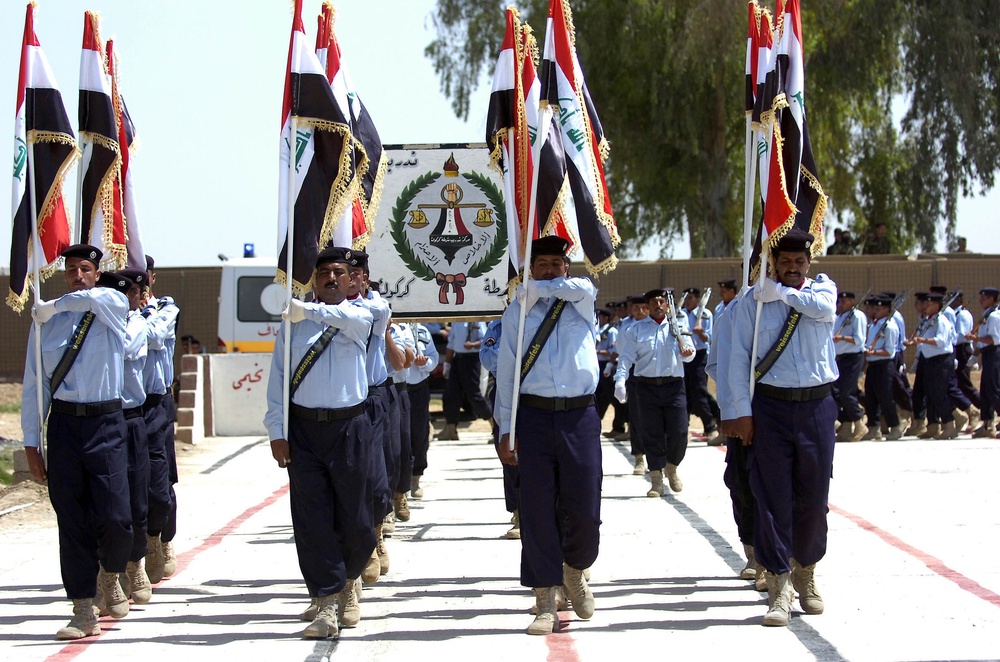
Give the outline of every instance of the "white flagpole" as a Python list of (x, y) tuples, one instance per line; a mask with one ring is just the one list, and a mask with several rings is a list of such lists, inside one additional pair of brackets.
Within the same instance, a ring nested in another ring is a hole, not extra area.
[[(749, 393), (752, 400), (754, 393), (756, 380), (755, 375), (759, 338), (759, 327), (758, 323), (762, 310), (763, 301), (758, 300), (754, 319), (754, 329), (752, 349), (749, 371)], [(759, 286), (767, 276), (770, 252), (768, 247), (766, 241), (762, 240), (762, 247), (758, 282)]]
[[(82, 194), (84, 170), (82, 159), (77, 165), (77, 183), (76, 194), (77, 224), (73, 230), (74, 244), (84, 243), (82, 236), (83, 220), (83, 198)], [(85, 152), (85, 141), (82, 134), (78, 138), (78, 148), (82, 156)], [(89, 239), (85, 242), (89, 243)]]
[(754, 148), (754, 132), (752, 128), (752, 116), (748, 113), (746, 119), (746, 152), (747, 160), (745, 166), (745, 191), (744, 224), (743, 267), (743, 277), (741, 283), (741, 289), (748, 286), (750, 281), (750, 262), (752, 249), (753, 199), (755, 188), (756, 162), (757, 161)]
[[(29, 131), (27, 138), (28, 148), (28, 178), (29, 200), (31, 211), (33, 287), (34, 293), (34, 303), (38, 303), (41, 299), (40, 292), (40, 274), (39, 259), (44, 259), (44, 254), (38, 233), (35, 183), (34, 158), (34, 140)], [(46, 454), (43, 436), (45, 415), (43, 411), (43, 373), (40, 332), (41, 324), (33, 319), (35, 341), (34, 346), (36, 385), (36, 404), (38, 419), (39, 443), (39, 452), (44, 462)]]
[[(539, 105), (539, 123), (536, 133), (536, 143), (532, 148), (533, 168), (529, 199), (528, 219), (524, 239), (524, 250), (522, 262), (522, 282), (527, 293), (530, 278), (531, 242), (535, 229), (535, 218), (541, 146), (548, 132), (548, 125), (551, 112), (547, 101), (543, 100)], [(525, 301), (520, 307), (517, 346), (515, 357), (510, 429), (508, 444), (509, 450), (514, 451), (516, 425), (524, 338), (524, 329), (526, 318), (528, 299), (526, 295)], [(512, 141), (515, 133), (511, 131), (510, 134)]]
[[(289, 160), (288, 178), (286, 252), (286, 310), (290, 307), (293, 296), (293, 251), (296, 168), (297, 117), (292, 113), (290, 121)], [(283, 429), (284, 437), (287, 441), (289, 436), (290, 380), (291, 346), (291, 321), (283, 319), (284, 343), (283, 361), (284, 365), (283, 396)]]

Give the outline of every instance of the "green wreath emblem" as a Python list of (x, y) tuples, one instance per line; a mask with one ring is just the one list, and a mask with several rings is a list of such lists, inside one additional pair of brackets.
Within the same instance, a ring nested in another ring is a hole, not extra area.
[[(435, 271), (416, 255), (404, 231), (406, 213), (418, 193), (438, 180), (442, 173), (428, 172), (417, 177), (401, 191), (392, 210), (390, 235), (393, 239), (396, 250), (409, 270), (417, 277), (427, 281), (433, 281), (436, 277)], [(462, 175), (469, 182), (484, 194), (496, 213), (496, 235), (487, 253), (469, 269), (468, 277), (475, 278), (484, 275), (501, 262), (506, 253), (506, 211), (502, 193), (488, 176), (473, 171)]]

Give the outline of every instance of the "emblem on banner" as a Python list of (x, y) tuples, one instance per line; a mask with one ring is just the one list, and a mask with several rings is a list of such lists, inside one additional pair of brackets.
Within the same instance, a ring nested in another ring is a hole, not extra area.
[(418, 278), (436, 283), (439, 287), (438, 301), (442, 304), (464, 305), (464, 289), (470, 280), (487, 274), (504, 259), (507, 247), (505, 207), (501, 191), (489, 177), (476, 172), (461, 173), (453, 153), (444, 164), (441, 172), (429, 172), (415, 178), (402, 190), (392, 210), (390, 233), (397, 251), (407, 268)]

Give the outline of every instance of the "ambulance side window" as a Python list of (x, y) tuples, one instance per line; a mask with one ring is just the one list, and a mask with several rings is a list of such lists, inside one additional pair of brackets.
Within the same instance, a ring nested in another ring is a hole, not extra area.
[(236, 317), (241, 322), (265, 322), (280, 321), (280, 316), (269, 314), (261, 305), (261, 293), (268, 285), (274, 282), (274, 278), (270, 276), (244, 276), (237, 279), (237, 304)]

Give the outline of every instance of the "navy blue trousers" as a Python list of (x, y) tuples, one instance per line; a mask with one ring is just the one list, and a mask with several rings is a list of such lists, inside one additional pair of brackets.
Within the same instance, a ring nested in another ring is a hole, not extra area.
[(893, 359), (879, 361), (871, 361), (867, 363), (865, 394), (865, 407), (867, 415), (867, 426), (871, 429), (876, 429), (880, 424), (880, 417), (884, 416), (889, 427), (894, 427), (899, 424), (899, 420), (896, 403), (893, 397), (893, 381), (892, 372), (895, 368)]
[(175, 435), (176, 409), (174, 400), (169, 392), (161, 404), (165, 409), (168, 422), (166, 430), (165, 445), (168, 464), (168, 470), (170, 505), (160, 537), (162, 542), (169, 542), (173, 540), (177, 531), (177, 499), (174, 486), (179, 480), (175, 449)]
[(370, 482), (369, 488), (373, 515), (373, 526), (379, 524), (392, 509), (392, 494), (386, 470), (385, 448), (389, 445), (388, 436), (389, 417), (388, 404), (382, 387), (370, 387), (368, 396), (365, 401), (365, 412), (372, 427), (371, 442), (375, 452), (369, 454), (372, 465), (369, 472)]
[(981, 418), (984, 423), (991, 422), (1000, 406), (1000, 349), (996, 345), (983, 347), (981, 351), (982, 371), (980, 388)]
[(737, 526), (738, 534), (741, 542), (750, 545), (754, 545), (754, 520), (756, 503), (750, 484), (747, 466), (751, 446), (744, 446), (741, 439), (737, 437), (726, 437), (726, 467), (724, 473), (724, 482), (729, 489), (732, 505), (734, 520)]
[(756, 393), (752, 402), (754, 433), (748, 464), (751, 486), (756, 502), (754, 546), (757, 559), (765, 569), (777, 574), (790, 572), (790, 558), (794, 558), (805, 567), (821, 560), (826, 552), (828, 526), (827, 521), (829, 488), (832, 475), (837, 407), (832, 396), (806, 402), (785, 402)]
[(647, 463), (650, 471), (662, 470), (668, 464), (679, 465), (685, 457), (688, 440), (688, 424), (689, 418), (686, 406), (686, 388), (683, 378), (676, 378), (676, 381), (661, 385), (657, 385), (636, 381), (634, 398), (637, 409), (637, 416), (641, 418), (642, 444), (647, 456)]
[(953, 407), (949, 392), (950, 382), (954, 380), (953, 361), (955, 361), (951, 353), (932, 357), (921, 357), (918, 364), (918, 377), (922, 372), (927, 404), (927, 422), (945, 424), (954, 421), (952, 413)]
[(894, 364), (894, 369), (889, 372), (892, 379), (893, 396), (898, 407), (906, 411), (913, 412), (915, 418), (921, 418), (916, 416), (915, 407), (913, 400), (913, 393), (908, 380), (905, 359), (900, 350), (890, 362)]
[(970, 374), (969, 361), (973, 354), (973, 346), (971, 342), (956, 344), (955, 353), (957, 363), (955, 371), (957, 385), (968, 401), (977, 408), (981, 407), (980, 397), (979, 393), (972, 384)]
[(380, 454), (372, 442), (372, 427), (367, 415), (361, 414), (345, 420), (322, 422), (291, 418), (289, 441), (291, 462), (288, 466), (292, 523), (300, 569), (311, 597), (320, 597), (335, 594), (344, 588), (347, 580), (359, 577), (376, 544), (370, 493), (370, 472), (373, 465), (372, 456)]
[(911, 393), (912, 409), (914, 418), (919, 419), (926, 419), (928, 414), (927, 411), (927, 400), (924, 381), (924, 371), (921, 370), (920, 365), (923, 359), (919, 357), (917, 358), (913, 385)]
[(601, 426), (595, 406), (563, 412), (547, 411), (521, 405), (517, 426), (521, 516), (521, 584), (531, 588), (561, 586), (563, 582), (562, 562), (580, 570), (589, 568), (597, 558), (600, 539), (600, 510), (603, 473), (600, 438)]
[(86, 599), (96, 597), (99, 563), (109, 572), (124, 572), (132, 549), (133, 538), (128, 476), (127, 428), (122, 412), (117, 412), (91, 417), (79, 417), (51, 412), (48, 419), (48, 483), (50, 500), (57, 517), (61, 574), (69, 599)]
[(409, 391), (410, 407), (410, 431), (412, 462), (412, 475), (422, 476), (428, 465), (428, 460), (430, 420), (429, 409), (430, 399), (429, 380), (425, 380), (421, 383), (420, 388)]
[[(173, 423), (165, 403), (169, 398), (165, 395), (160, 402), (143, 406), (144, 416), (148, 447), (150, 473), (148, 507), (148, 534), (153, 537), (162, 536), (172, 511), (176, 513), (171, 479), (171, 467), (177, 467), (173, 459)], [(168, 449), (168, 432), (171, 441)]]
[(706, 369), (708, 354), (708, 349), (696, 350), (694, 358), (683, 366), (687, 403), (686, 401), (687, 412), (696, 416), (701, 420), (706, 433), (712, 432), (717, 429), (717, 421), (721, 414), (717, 403), (708, 390), (707, 375)]
[(397, 457), (398, 471), (398, 477), (396, 482), (395, 491), (399, 493), (405, 493), (410, 490), (413, 464), (411, 440), (411, 404), (410, 395), (403, 384), (402, 388), (396, 391), (399, 414), (398, 434), (399, 440), (399, 448)]
[(443, 399), (443, 407), (447, 424), (458, 424), (463, 401), (468, 402), (477, 418), (485, 420), (489, 420), (492, 416), (492, 412), (480, 389), (481, 364), (479, 358), (478, 352), (454, 353)]
[(859, 381), (864, 363), (864, 352), (839, 354), (836, 359), (839, 373), (839, 377), (833, 386), (833, 395), (840, 409), (837, 419), (843, 422), (852, 422), (860, 420), (864, 414), (859, 402)]
[(400, 432), (400, 424), (401, 414), (399, 394), (392, 385), (384, 385), (379, 388), (383, 395), (388, 416), (388, 421), (386, 429), (386, 434), (383, 438), (383, 456), (385, 464), (386, 477), (391, 499), (391, 492), (395, 487), (399, 479), (400, 467), (400, 449), (401, 445)]
[(625, 405), (627, 412), (627, 419), (629, 427), (630, 445), (631, 455), (645, 454), (643, 430), (642, 429), (643, 417), (641, 413), (636, 388), (636, 382), (634, 376), (630, 376), (626, 381), (626, 401)]
[(146, 537), (147, 531), (149, 489), (150, 472), (148, 445), (144, 419), (140, 415), (126, 419), (127, 431), (128, 476), (133, 534), (132, 548), (129, 560), (137, 562), (146, 556), (148, 550)]
[[(502, 464), (503, 485), (506, 511), (512, 513), (516, 510), (520, 510), (519, 491), (519, 467), (515, 465)], [(490, 402), (491, 406), (495, 408), (496, 391), (495, 384), (495, 380), (491, 380), (487, 393), (487, 398)], [(500, 438), (499, 427), (494, 419), (492, 425), (493, 442), (495, 447), (499, 444)]]

